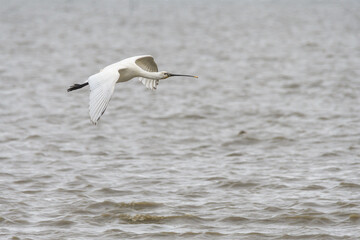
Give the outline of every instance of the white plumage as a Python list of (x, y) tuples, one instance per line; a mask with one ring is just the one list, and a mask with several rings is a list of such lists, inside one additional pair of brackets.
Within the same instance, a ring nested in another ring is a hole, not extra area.
[(148, 55), (142, 55), (144, 56), (139, 56), (128, 58), (116, 63), (110, 65), (101, 70), (100, 72), (89, 77), (85, 83), (72, 85), (68, 90), (68, 92), (90, 85), (90, 92), (89, 111), (90, 119), (93, 124), (96, 124), (105, 111), (111, 98), (115, 88), (115, 84), (119, 82), (125, 82), (135, 77), (139, 77), (139, 80), (149, 89), (156, 90), (160, 80), (175, 76), (184, 76), (197, 78), (197, 76), (180, 74), (174, 74), (163, 71), (159, 72), (156, 64), (152, 56)]

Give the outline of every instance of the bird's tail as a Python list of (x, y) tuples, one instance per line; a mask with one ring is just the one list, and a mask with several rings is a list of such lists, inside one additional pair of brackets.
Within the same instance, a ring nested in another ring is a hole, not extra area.
[(90, 83), (86, 82), (82, 84), (75, 84), (71, 86), (67, 89), (67, 93), (68, 92), (82, 88), (88, 85)]

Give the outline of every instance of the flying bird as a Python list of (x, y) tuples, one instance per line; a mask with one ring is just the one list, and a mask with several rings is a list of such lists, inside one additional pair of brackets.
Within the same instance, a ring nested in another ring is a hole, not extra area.
[(139, 56), (131, 57), (110, 65), (104, 68), (99, 72), (89, 77), (86, 82), (79, 84), (74, 84), (67, 89), (68, 92), (82, 88), (88, 85), (90, 86), (90, 90), (89, 113), (91, 122), (96, 125), (101, 117), (104, 113), (113, 94), (116, 83), (129, 81), (133, 78), (138, 77), (141, 82), (149, 89), (156, 90), (160, 80), (175, 76), (181, 76), (197, 78), (197, 76), (181, 74), (175, 74), (164, 71), (159, 71), (156, 63), (151, 55)]

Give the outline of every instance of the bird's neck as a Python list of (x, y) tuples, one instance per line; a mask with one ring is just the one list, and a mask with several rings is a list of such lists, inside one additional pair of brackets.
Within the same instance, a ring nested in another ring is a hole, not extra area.
[(152, 72), (144, 71), (141, 75), (143, 76), (140, 76), (146, 78), (150, 79), (154, 79), (158, 80), (162, 79), (162, 75), (161, 72)]

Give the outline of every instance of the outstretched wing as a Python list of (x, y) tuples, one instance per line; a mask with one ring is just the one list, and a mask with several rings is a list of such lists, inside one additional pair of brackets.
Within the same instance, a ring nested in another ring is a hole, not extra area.
[(141, 68), (146, 71), (153, 72), (158, 72), (158, 68), (157, 65), (154, 60), (152, 56), (148, 55), (144, 55), (146, 56), (141, 56), (136, 59), (135, 61), (136, 65), (137, 65)]
[(96, 125), (100, 118), (102, 116), (106, 109), (114, 91), (115, 85), (120, 76), (120, 74), (118, 71), (104, 70), (89, 77), (88, 82), (89, 82), (90, 90), (89, 113), (91, 122)]
[(159, 80), (150, 79), (146, 78), (139, 77), (139, 81), (141, 81), (147, 88), (152, 90), (156, 90), (159, 83)]
[[(142, 56), (135, 60), (135, 64), (144, 70), (150, 72), (158, 72), (158, 68), (152, 56), (148, 55), (144, 56)], [(159, 80), (150, 79), (141, 77), (139, 77), (139, 81), (141, 81), (147, 88), (155, 91), (159, 83)]]

